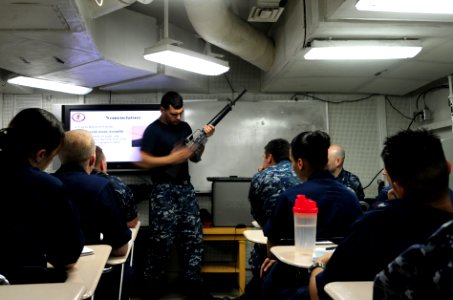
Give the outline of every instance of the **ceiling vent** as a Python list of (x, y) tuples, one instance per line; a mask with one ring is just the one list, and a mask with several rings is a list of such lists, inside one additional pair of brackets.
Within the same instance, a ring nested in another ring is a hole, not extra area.
[(284, 9), (283, 7), (286, 1), (276, 0), (256, 0), (256, 4), (252, 7), (248, 17), (248, 22), (276, 22), (282, 13)]
[(90, 14), (92, 18), (97, 18), (113, 12), (130, 5), (134, 3), (137, 0), (89, 0), (88, 2), (87, 0), (89, 7), (90, 5)]

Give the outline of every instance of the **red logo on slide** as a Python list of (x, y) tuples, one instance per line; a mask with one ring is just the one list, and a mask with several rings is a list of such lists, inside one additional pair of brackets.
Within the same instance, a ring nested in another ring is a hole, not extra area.
[(86, 117), (85, 116), (83, 113), (76, 113), (72, 115), (72, 120), (76, 122), (80, 122), (84, 121)]

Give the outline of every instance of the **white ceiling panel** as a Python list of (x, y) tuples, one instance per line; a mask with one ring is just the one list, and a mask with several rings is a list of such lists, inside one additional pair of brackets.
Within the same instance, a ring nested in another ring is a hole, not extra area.
[(51, 80), (61, 81), (62, 80), (75, 83), (79, 85), (90, 87), (95, 87), (120, 82), (151, 75), (151, 72), (119, 65), (113, 62), (105, 60), (98, 60), (66, 70), (50, 73), (41, 77)]
[(362, 77), (353, 78), (344, 76), (340, 77), (311, 77), (298, 78), (283, 78), (274, 80), (265, 87), (270, 89), (268, 91), (277, 92), (316, 92), (339, 93), (355, 93), (359, 87), (363, 84), (365, 79)]
[[(428, 81), (415, 80), (409, 79), (397, 79), (393, 78), (389, 79), (385, 78), (376, 78), (370, 81), (366, 84), (365, 84), (360, 88), (355, 91), (358, 93), (383, 94), (392, 95), (404, 95), (416, 89), (421, 86), (425, 85), (429, 83)], [(382, 92), (385, 91), (385, 93)]]
[(408, 61), (408, 62), (390, 70), (382, 74), (382, 77), (387, 78), (401, 78), (426, 81), (430, 82), (434, 78), (440, 78), (448, 74), (453, 73), (453, 63), (438, 63), (418, 61)]
[[(226, 1), (229, 5), (228, 12), (236, 15), (239, 22), (231, 25), (241, 33), (241, 41), (248, 42), (254, 37), (272, 38), (273, 65), (270, 70), (260, 70), (261, 85), (255, 84), (256, 89), (265, 92), (318, 92), (341, 93), (372, 93), (402, 95), (412, 92), (453, 72), (453, 15), (420, 15), (358, 12), (354, 6), (356, 0), (288, 0), (283, 13), (277, 23), (267, 24), (247, 23), (247, 15), (255, 1), (233, 0), (196, 0), (201, 1)], [(163, 36), (163, 0), (155, 0), (147, 5), (137, 2), (128, 7), (127, 4), (135, 1), (108, 0), (110, 4), (120, 1), (113, 11), (92, 19), (88, 0), (0, 0), (0, 66), (5, 72), (56, 79), (111, 91), (156, 91), (173, 85), (182, 91), (209, 92), (208, 77), (201, 81), (198, 75), (157, 74), (157, 66), (152, 65), (143, 58), (144, 45), (150, 46)], [(421, 53), (413, 59), (400, 61), (307, 61), (302, 58), (313, 39), (406, 39), (419, 39), (424, 47)], [(176, 0), (170, 2), (169, 19), (170, 33), (181, 32), (186, 46), (191, 44), (204, 45), (188, 18), (184, 3), (188, 1)], [(230, 63), (231, 68), (228, 75), (242, 74), (241, 70), (260, 67), (252, 60), (248, 60), (231, 50), (228, 56), (236, 56), (239, 63)], [(217, 22), (226, 12), (206, 11), (203, 15), (210, 16), (206, 24)], [(259, 45), (246, 49), (253, 55), (258, 56)], [(225, 51), (236, 46), (224, 47), (214, 44)], [(240, 31), (243, 24), (251, 31)], [(302, 11), (306, 3), (307, 11)]]
[(31, 3), (17, 2), (12, 4), (8, 3), (0, 3), (0, 30), (67, 30), (68, 26), (65, 20), (58, 10), (57, 1), (46, 1), (49, 3), (44, 3)]
[(369, 61), (314, 61), (300, 60), (290, 65), (286, 68), (285, 75), (287, 77), (330, 77), (350, 75), (352, 74), (356, 77), (364, 77), (362, 76), (371, 77), (379, 73), (383, 72), (396, 64), (401, 64), (393, 60)]

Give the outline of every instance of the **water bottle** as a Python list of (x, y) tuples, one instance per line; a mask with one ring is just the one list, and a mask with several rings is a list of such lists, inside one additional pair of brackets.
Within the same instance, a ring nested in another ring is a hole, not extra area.
[(315, 248), (316, 238), (316, 232), (317, 216), (318, 210), (316, 202), (305, 197), (305, 195), (297, 195), (293, 209), (294, 217), (294, 234), (295, 246), (296, 254), (301, 255), (312, 257)]

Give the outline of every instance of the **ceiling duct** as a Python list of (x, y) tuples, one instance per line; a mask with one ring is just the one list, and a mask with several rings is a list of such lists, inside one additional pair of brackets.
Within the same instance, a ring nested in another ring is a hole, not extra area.
[(233, 13), (227, 6), (225, 0), (212, 0), (208, 1), (202, 0), (184, 0), (186, 9), (189, 19), (197, 33), (207, 42), (238, 56), (243, 59), (256, 66), (264, 71), (269, 71), (273, 64), (275, 53), (275, 48), (271, 39), (256, 30)]

